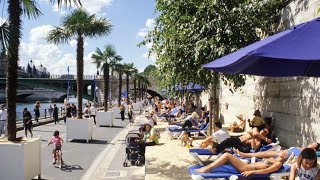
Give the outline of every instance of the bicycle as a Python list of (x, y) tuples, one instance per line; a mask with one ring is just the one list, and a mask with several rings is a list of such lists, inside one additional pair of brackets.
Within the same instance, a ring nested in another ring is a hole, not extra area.
[(62, 153), (61, 148), (57, 148), (53, 151), (55, 151), (55, 158), (56, 166), (57, 164), (60, 169), (61, 169), (63, 164), (62, 155)]
[(53, 160), (54, 158), (53, 164), (55, 164), (61, 169), (64, 163), (63, 162), (62, 155), (61, 144), (56, 144), (58, 145), (53, 145), (55, 146), (53, 150)]

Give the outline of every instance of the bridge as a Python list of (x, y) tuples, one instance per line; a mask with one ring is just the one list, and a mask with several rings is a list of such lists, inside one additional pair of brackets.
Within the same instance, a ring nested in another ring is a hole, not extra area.
[[(68, 80), (68, 75), (52, 75), (48, 78), (18, 78), (18, 91), (17, 95), (19, 99), (22, 99), (32, 95), (42, 95), (51, 99), (54, 98), (54, 99), (63, 100), (67, 96)], [(103, 91), (103, 80), (102, 76), (96, 76), (90, 75), (84, 75), (84, 79), (83, 98), (89, 100), (94, 100), (94, 88), (90, 87), (94, 87), (95, 83), (100, 92)], [(70, 74), (69, 79), (69, 95), (76, 95), (77, 91), (76, 76)], [(157, 91), (157, 87), (153, 84), (147, 88), (147, 93), (154, 97), (157, 96), (162, 99), (161, 95)], [(114, 77), (111, 77), (111, 83), (112, 81), (111, 88), (112, 94), (118, 94), (118, 78)], [(0, 78), (0, 97), (5, 94), (6, 78)], [(123, 87), (122, 85), (123, 91), (126, 87), (125, 82), (126, 84), (125, 77), (123, 77)], [(133, 83), (131, 79), (129, 87), (133, 91)]]

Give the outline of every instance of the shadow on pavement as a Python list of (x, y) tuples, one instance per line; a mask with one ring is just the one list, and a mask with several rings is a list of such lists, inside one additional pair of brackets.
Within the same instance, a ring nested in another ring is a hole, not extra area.
[[(98, 140), (92, 139), (94, 140), (90, 140), (88, 144), (107, 144), (108, 142), (109, 141), (102, 140)], [(87, 145), (87, 141), (85, 140), (76, 140), (74, 139), (68, 142), (81, 143), (86, 143)]]
[(79, 165), (68, 165), (66, 164), (62, 166), (61, 171), (70, 172), (72, 172), (74, 170), (83, 170), (83, 168)]
[[(53, 130), (42, 130), (34, 129), (31, 131), (36, 132), (49, 132), (53, 133), (55, 131)], [(61, 131), (59, 131), (60, 135), (61, 133), (65, 133), (67, 132)]]
[(126, 128), (123, 126), (110, 126), (112, 127), (105, 125), (101, 125), (98, 127), (107, 128)]

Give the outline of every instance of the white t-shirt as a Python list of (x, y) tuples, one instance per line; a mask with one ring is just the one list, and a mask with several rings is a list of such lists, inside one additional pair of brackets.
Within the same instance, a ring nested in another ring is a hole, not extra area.
[(316, 180), (316, 176), (319, 170), (319, 167), (310, 168), (309, 170), (305, 170), (302, 165), (299, 170), (298, 168), (297, 171), (297, 178), (295, 179), (300, 180)]
[(148, 117), (147, 120), (148, 118), (148, 123), (146, 124), (149, 124), (152, 128), (154, 125), (154, 121), (152, 117)]
[(0, 120), (7, 120), (7, 110), (6, 109), (2, 110), (0, 108)]
[(216, 132), (212, 134), (213, 139), (216, 140), (217, 140), (218, 144), (219, 144), (223, 141), (228, 138), (230, 138), (230, 135), (225, 131), (221, 129)]
[(93, 106), (91, 106), (90, 109), (90, 115), (96, 115), (96, 108)]

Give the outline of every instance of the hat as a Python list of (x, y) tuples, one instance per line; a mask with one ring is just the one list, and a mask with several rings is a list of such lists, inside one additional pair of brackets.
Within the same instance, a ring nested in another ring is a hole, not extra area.
[(242, 119), (243, 119), (243, 115), (240, 113), (239, 112), (236, 116), (237, 118)]

